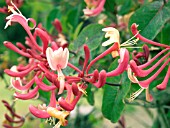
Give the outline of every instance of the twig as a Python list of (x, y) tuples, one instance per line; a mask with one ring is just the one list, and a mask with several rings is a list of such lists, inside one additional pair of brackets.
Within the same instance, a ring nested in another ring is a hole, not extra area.
[(117, 84), (106, 82), (105, 84), (112, 86), (121, 86), (121, 84)]

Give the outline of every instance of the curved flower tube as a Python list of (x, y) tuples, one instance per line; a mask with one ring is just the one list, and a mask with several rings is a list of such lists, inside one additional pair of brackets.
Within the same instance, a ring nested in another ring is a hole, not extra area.
[(146, 38), (139, 34), (139, 31), (137, 29), (138, 25), (135, 23), (134, 22), (131, 26), (131, 30), (133, 34), (133, 35), (137, 36), (135, 37), (144, 42), (146, 42), (153, 45), (166, 48), (170, 48), (170, 46), (163, 44), (161, 44), (157, 42), (155, 42)]
[[(142, 65), (142, 64), (147, 62), (149, 57), (149, 52), (150, 54), (148, 46), (145, 44), (143, 46), (143, 51), (145, 52), (138, 52), (138, 53), (135, 51), (133, 51), (132, 56), (133, 60), (138, 64), (136, 65)], [(142, 62), (139, 61), (140, 58), (143, 58)]]
[(61, 96), (58, 100), (59, 105), (64, 109), (67, 111), (72, 111), (75, 107), (75, 106), (79, 100), (82, 94), (83, 93), (79, 93), (71, 103), (69, 103), (62, 97)]
[[(52, 117), (47, 113), (47, 109), (46, 105), (41, 106), (40, 104), (38, 107), (37, 107), (30, 105), (29, 108), (30, 112), (35, 116), (39, 118), (47, 118)], [(56, 107), (56, 102), (55, 91), (53, 90), (51, 91), (50, 104), (49, 103), (48, 107)]]
[(62, 27), (61, 22), (57, 19), (55, 19), (52, 23), (55, 28), (58, 32), (58, 33), (62, 33)]
[(34, 78), (26, 84), (24, 85), (23, 86), (20, 79), (13, 80), (15, 79), (11, 78), (11, 85), (18, 91), (24, 91), (29, 90), (32, 85), (33, 87), (33, 85), (35, 81), (35, 79)]
[(54, 85), (49, 86), (45, 84), (36, 76), (35, 77), (35, 81), (37, 85), (38, 85), (41, 90), (46, 91), (50, 91), (55, 89), (58, 88)]
[(101, 54), (91, 61), (89, 65), (87, 66), (86, 70), (86, 74), (88, 74), (88, 72), (93, 64), (98, 60), (113, 52), (114, 51), (120, 50), (119, 49), (119, 44), (117, 42), (115, 43), (109, 48)]
[(156, 86), (156, 88), (160, 90), (164, 90), (166, 87), (170, 78), (170, 65), (167, 71), (166, 75), (162, 83)]
[(35, 36), (39, 36), (43, 43), (43, 54), (46, 54), (46, 50), (50, 41), (51, 41), (50, 36), (47, 34), (48, 33), (39, 28), (35, 28), (34, 36), (37, 37)]
[[(36, 25), (36, 23), (34, 19), (30, 18), (26, 19), (14, 4), (13, 3), (11, 4), (15, 7), (13, 8), (12, 6), (8, 6), (8, 9), (13, 13), (7, 17), (6, 16), (7, 22), (5, 28), (5, 29), (10, 25), (11, 25), (12, 22), (17, 22), (22, 25), (23, 28), (25, 29), (29, 36), (31, 40), (31, 41), (33, 44), (37, 49), (37, 50), (42, 51), (42, 48), (39, 46), (38, 45), (36, 41), (30, 31), (30, 30), (34, 28)], [(34, 25), (34, 27), (32, 28), (31, 29), (28, 25), (28, 21), (32, 22)], [(14, 9), (14, 8), (17, 10), (16, 12)]]
[(85, 57), (84, 63), (82, 71), (84, 71), (82, 73), (84, 74), (86, 68), (89, 60), (90, 58), (90, 51), (87, 45), (84, 45), (84, 49)]
[(31, 55), (19, 49), (14, 45), (10, 42), (8, 41), (4, 41), (4, 46), (16, 52), (17, 53), (18, 53), (23, 56), (30, 58), (31, 56)]
[(34, 98), (38, 92), (39, 87), (37, 85), (35, 88), (26, 94), (21, 94), (17, 92), (14, 93), (14, 96), (17, 98), (24, 100), (26, 100)]
[(130, 62), (130, 66), (133, 71), (134, 72), (136, 76), (143, 77), (147, 76), (149, 74), (157, 67), (170, 55), (170, 53), (168, 53), (163, 57), (154, 65), (150, 68), (146, 70), (143, 70), (138, 67), (134, 60), (131, 60)]
[(95, 83), (99, 77), (99, 71), (97, 69), (95, 70), (94, 71), (91, 75), (93, 75), (89, 78), (85, 78), (85, 80), (91, 83)]
[(72, 91), (75, 96), (77, 96), (79, 94), (79, 90), (77, 85), (74, 81), (72, 84)]
[(146, 80), (140, 81), (138, 81), (138, 84), (143, 88), (148, 88), (150, 84), (162, 71), (165, 67), (170, 61), (170, 59), (168, 59), (159, 69), (156, 73)]
[(88, 2), (91, 2), (91, 7), (92, 6), (95, 8), (93, 9), (89, 9), (89, 7), (88, 7), (85, 9), (83, 9), (84, 14), (87, 16), (96, 16), (102, 12), (105, 2), (105, 0), (97, 0), (97, 2), (94, 0), (91, 1), (93, 2), (86, 0), (85, 1), (87, 4), (88, 6), (90, 3)]
[(37, 107), (30, 105), (29, 107), (29, 111), (35, 116), (39, 118), (49, 118), (50, 116), (46, 111), (38, 109)]
[(109, 77), (116, 76), (121, 74), (127, 69), (129, 60), (129, 53), (127, 49), (123, 48), (121, 48), (120, 51), (120, 58), (118, 67), (114, 70), (110, 72), (106, 73), (107, 77)]
[(35, 65), (25, 70), (20, 72), (16, 72), (12, 71), (9, 69), (5, 69), (4, 72), (10, 76), (15, 77), (21, 77), (21, 78), (25, 76), (30, 72), (37, 66)]
[(103, 70), (99, 73), (99, 77), (97, 82), (95, 83), (91, 83), (98, 88), (101, 88), (103, 85), (104, 87), (104, 85), (106, 82), (107, 75), (105, 70)]

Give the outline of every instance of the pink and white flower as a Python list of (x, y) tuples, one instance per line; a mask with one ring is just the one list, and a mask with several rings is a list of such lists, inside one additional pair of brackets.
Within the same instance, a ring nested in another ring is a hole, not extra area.
[(58, 74), (58, 80), (60, 81), (60, 85), (59, 92), (57, 93), (61, 94), (63, 92), (65, 84), (65, 79), (64, 81), (65, 77), (64, 74), (63, 74), (61, 69), (67, 68), (66, 67), (68, 63), (69, 56), (69, 52), (67, 48), (64, 49), (64, 51), (62, 47), (61, 47), (57, 50), (53, 51), (49, 46), (46, 51), (47, 60), (49, 65), (51, 69), (55, 71), (57, 70)]

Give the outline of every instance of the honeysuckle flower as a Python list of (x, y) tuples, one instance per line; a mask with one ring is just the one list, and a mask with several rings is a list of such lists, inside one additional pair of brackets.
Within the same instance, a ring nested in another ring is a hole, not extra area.
[(100, 59), (113, 52), (114, 51), (118, 51), (119, 49), (119, 44), (117, 42), (115, 43), (109, 48), (101, 54), (94, 59), (90, 62), (86, 69), (86, 73), (88, 74), (88, 72), (93, 64)]
[(57, 31), (59, 32), (57, 33), (62, 33), (62, 27), (61, 22), (57, 19), (55, 19), (52, 23)]
[(106, 27), (108, 28), (103, 28), (102, 31), (106, 32), (105, 37), (106, 38), (110, 38), (108, 40), (102, 43), (102, 46), (107, 46), (113, 43), (117, 42), (119, 45), (120, 41), (120, 35), (118, 30), (112, 27)]
[(165, 44), (160, 44), (162, 43), (155, 42), (146, 38), (141, 35), (140, 34), (137, 28), (138, 26), (135, 22), (133, 25), (132, 23), (131, 30), (133, 35), (135, 35), (135, 37), (144, 42), (157, 46), (165, 48), (170, 48), (170, 46)]
[(21, 116), (17, 114), (14, 110), (13, 106), (10, 106), (8, 102), (4, 100), (2, 100), (2, 102), (7, 109), (10, 113), (10, 114), (5, 113), (5, 121), (3, 121), (2, 125), (6, 128), (19, 128), (23, 126), (21, 125), (23, 125), (25, 121), (24, 117)]
[[(84, 90), (88, 87), (83, 84), (78, 85), (80, 84), (78, 84), (77, 88), (79, 92), (75, 97), (74, 99), (73, 91), (70, 85), (66, 84), (66, 87), (68, 91), (67, 92), (67, 97), (66, 98), (62, 97), (61, 96), (58, 100), (59, 105), (65, 110), (68, 111), (72, 111), (75, 107), (75, 106), (81, 97), (84, 92)], [(75, 93), (75, 90), (74, 91)]]
[[(11, 1), (12, 1), (17, 8), (20, 8), (22, 6), (23, 2), (23, 0), (11, 0), (6, 0), (6, 5), (10, 6), (14, 6), (11, 4)], [(5, 6), (1, 8), (0, 9), (0, 13), (8, 14), (9, 13), (7, 7)]]
[[(145, 43), (143, 46), (143, 52), (141, 52), (133, 51), (132, 56), (133, 60), (135, 61), (137, 65), (140, 65), (147, 62), (149, 57), (149, 55), (150, 51), (149, 53), (149, 48)], [(143, 59), (141, 61), (138, 59)]]
[[(158, 43), (148, 39), (139, 34), (139, 31), (137, 30), (137, 26), (136, 24), (132, 24), (131, 29), (132, 32), (136, 37), (137, 38), (142, 41), (153, 45), (165, 48), (165, 49), (160, 52), (155, 56), (143, 64), (138, 65), (136, 61), (135, 60), (131, 60), (130, 63), (130, 67), (128, 70), (128, 76), (130, 80), (134, 83), (138, 83), (141, 88), (136, 93), (132, 94), (131, 99), (135, 99), (142, 91), (146, 89), (146, 100), (148, 101), (152, 101), (153, 99), (153, 98), (149, 93), (149, 86), (151, 83), (151, 82), (155, 80), (158, 76), (165, 68), (165, 67), (169, 67), (165, 76), (163, 76), (164, 78), (161, 84), (157, 85), (157, 88), (161, 90), (166, 88), (167, 85), (169, 80), (170, 68), (169, 64), (170, 60), (169, 55), (170, 55), (169, 50), (170, 50), (170, 46), (163, 44)], [(150, 77), (146, 79), (141, 81), (139, 79), (140, 77), (144, 77), (144, 78), (151, 74), (154, 70), (155, 73), (153, 75), (149, 76)], [(144, 50), (145, 54), (140, 52), (141, 55), (138, 56), (145, 56), (147, 59), (148, 54), (147, 49)], [(158, 61), (152, 65), (151, 64), (156, 61)], [(159, 60), (157, 59), (160, 57), (161, 57)], [(162, 62), (162, 66), (161, 64)], [(159, 65), (159, 69), (158, 67)]]
[(58, 73), (58, 79), (60, 82), (59, 94), (61, 94), (63, 92), (65, 84), (65, 79), (64, 81), (65, 77), (64, 74), (63, 74), (61, 69), (62, 69), (66, 68), (68, 61), (69, 56), (69, 52), (67, 48), (64, 49), (64, 51), (62, 47), (61, 47), (57, 50), (53, 51), (49, 46), (46, 51), (47, 59), (48, 62), (51, 69), (55, 71), (56, 69)]
[[(6, 18), (7, 22), (5, 26), (5, 29), (14, 22), (17, 22), (22, 25), (22, 26), (26, 31), (28, 34), (30, 38), (32, 43), (34, 46), (35, 47), (40, 51), (42, 51), (42, 48), (38, 45), (31, 32), (30, 31), (30, 30), (35, 28), (36, 24), (35, 20), (31, 18), (28, 18), (28, 19), (24, 17), (17, 7), (11, 2), (11, 4), (14, 6), (8, 6), (8, 9), (13, 13), (7, 17)], [(30, 26), (29, 28), (28, 21), (32, 22), (34, 26), (31, 28)], [(14, 9), (15, 7), (15, 11)]]
[(51, 93), (50, 102), (48, 106), (44, 105), (46, 104), (40, 105), (37, 106), (39, 107), (36, 107), (32, 105), (29, 106), (29, 109), (31, 113), (35, 116), (39, 118), (49, 118), (50, 116), (47, 112), (47, 107), (57, 107), (57, 109), (61, 109), (59, 108), (58, 108), (55, 94), (55, 90), (52, 90)]
[(105, 0), (96, 0), (98, 1), (94, 0), (85, 0), (85, 1), (87, 5), (86, 9), (83, 9), (84, 15), (87, 16), (95, 16), (101, 13), (103, 9), (105, 2)]
[(49, 86), (43, 83), (42, 80), (40, 80), (36, 75), (35, 77), (35, 81), (37, 85), (38, 85), (41, 90), (46, 91), (50, 91), (55, 89), (58, 88), (54, 85)]
[(60, 106), (58, 106), (56, 101), (55, 92), (53, 89), (51, 92), (50, 104), (47, 107), (45, 104), (41, 105), (38, 105), (38, 107), (35, 107), (31, 105), (29, 107), (30, 112), (35, 116), (39, 118), (56, 118), (60, 121), (53, 127), (59, 128), (61, 126), (59, 125), (66, 126), (68, 122), (65, 118), (70, 114), (70, 112), (63, 110), (61, 110)]
[(122, 49), (121, 47), (120, 51), (119, 55), (120, 53), (120, 58), (118, 67), (114, 70), (110, 72), (107, 73), (108, 78), (109, 77), (112, 76), (116, 76), (121, 74), (127, 69), (129, 60), (129, 53), (127, 49), (123, 48)]
[(65, 118), (70, 114), (68, 111), (60, 111), (55, 108), (51, 107), (47, 107), (47, 113), (51, 116), (60, 120), (59, 121), (54, 127), (56, 128), (60, 128), (61, 124), (63, 126), (65, 126), (69, 123), (68, 122)]

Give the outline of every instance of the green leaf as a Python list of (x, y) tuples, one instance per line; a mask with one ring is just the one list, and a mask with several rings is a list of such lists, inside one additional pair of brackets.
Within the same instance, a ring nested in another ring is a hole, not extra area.
[(105, 4), (104, 5), (104, 6), (106, 10), (107, 11), (114, 12), (114, 9), (115, 5), (114, 0), (106, 0)]
[(90, 105), (94, 105), (94, 92), (92, 90), (92, 85), (90, 84), (88, 84), (88, 86), (86, 90), (87, 92), (86, 100), (87, 98), (87, 100)]
[(82, 44), (87, 44), (90, 49), (90, 51), (92, 51), (96, 49), (99, 45), (101, 45), (103, 39), (104, 33), (103, 31), (102, 33), (102, 30), (103, 26), (98, 24), (93, 24), (89, 25), (82, 30), (78, 37), (74, 42), (74, 49), (76, 50), (81, 47), (84, 45)]
[(121, 7), (118, 13), (120, 15), (124, 15), (130, 12), (130, 10), (133, 4), (133, 1), (131, 0), (127, 0)]
[(143, 6), (136, 11), (131, 17), (129, 23), (129, 28), (134, 23), (138, 24), (139, 25), (138, 29), (141, 30), (140, 34), (147, 38), (152, 39), (150, 40), (154, 39), (164, 25), (170, 18), (170, 2), (164, 5), (162, 1), (156, 1), (154, 2), (153, 2)]
[(126, 1), (127, 0), (115, 0), (115, 3), (118, 5), (124, 4)]
[(170, 24), (168, 24), (170, 23), (166, 24), (162, 30), (158, 35), (157, 39), (158, 39), (160, 43), (161, 41), (161, 43), (169, 45), (170, 39), (169, 33), (170, 31)]
[[(116, 77), (116, 80), (114, 77), (109, 79), (109, 81), (110, 83), (112, 79), (112, 82), (117, 83), (119, 82), (121, 85), (120, 87), (105, 85), (104, 88), (104, 92), (102, 106), (102, 112), (105, 117), (113, 122), (117, 122), (118, 121), (125, 106), (124, 102), (123, 101), (125, 98), (130, 88), (130, 84), (131, 86), (129, 79), (128, 81), (127, 73), (125, 72), (120, 76)], [(114, 64), (115, 66), (115, 63), (112, 63), (111, 66)], [(116, 60), (117, 62), (117, 59)]]
[(61, 11), (59, 10), (62, 10), (58, 7), (55, 8), (51, 11), (50, 12), (47, 18), (47, 21), (46, 26), (47, 30), (49, 30), (53, 28), (52, 22), (56, 19), (54, 18), (57, 18), (61, 20)]

